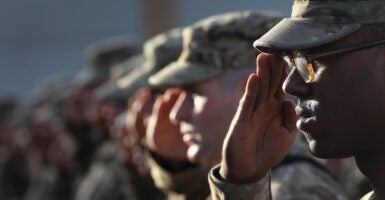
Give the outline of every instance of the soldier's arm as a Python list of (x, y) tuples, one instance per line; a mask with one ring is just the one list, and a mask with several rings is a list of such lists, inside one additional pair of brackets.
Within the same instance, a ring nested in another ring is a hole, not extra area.
[(209, 177), (209, 183), (211, 192), (211, 196), (213, 200), (222, 200), (239, 199), (262, 200), (271, 200), (272, 198), (270, 190), (270, 173), (267, 173), (263, 178), (258, 181), (252, 183), (246, 184), (233, 184), (225, 182), (219, 174), (220, 166), (217, 166), (210, 170)]
[(164, 191), (170, 197), (172, 196), (173, 198), (178, 197), (177, 199), (203, 199), (210, 194), (209, 187), (207, 181), (207, 171), (196, 165), (190, 163), (184, 162), (173, 162), (165, 160), (159, 160), (162, 158), (155, 158), (153, 153), (148, 159), (151, 175), (154, 180), (156, 187)]
[(209, 178), (214, 198), (226, 199), (228, 195), (246, 195), (245, 199), (271, 199), (269, 188), (269, 179), (267, 174), (272, 167), (278, 165), (288, 152), (294, 140), (296, 130), (295, 123), (297, 118), (292, 103), (284, 101), (284, 94), (281, 88), (286, 75), (284, 64), (282, 60), (279, 56), (264, 54), (259, 54), (257, 61), (257, 73), (249, 76), (245, 92), (242, 98), (225, 139), (223, 149), (222, 160), (219, 168), (215, 168), (210, 174)]

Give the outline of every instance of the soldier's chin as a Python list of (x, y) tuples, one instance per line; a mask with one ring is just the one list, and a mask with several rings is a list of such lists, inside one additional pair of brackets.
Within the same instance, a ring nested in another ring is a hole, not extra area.
[(308, 141), (309, 143), (309, 149), (312, 155), (313, 155), (316, 157), (323, 159), (337, 159), (346, 158), (352, 156), (352, 155), (346, 153), (338, 149), (333, 148), (331, 145), (329, 145), (312, 140), (313, 141)]
[(193, 145), (189, 145), (187, 153), (188, 160), (193, 163), (199, 163), (199, 155), (198, 157), (200, 150), (200, 149), (199, 145), (195, 144), (191, 144)]

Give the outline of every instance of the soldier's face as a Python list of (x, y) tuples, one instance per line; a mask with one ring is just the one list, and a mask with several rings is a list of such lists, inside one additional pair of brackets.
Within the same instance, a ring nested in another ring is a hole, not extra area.
[(236, 97), (232, 96), (237, 92), (225, 92), (224, 88), (219, 85), (218, 78), (215, 78), (210, 80), (195, 84), (185, 88), (175, 105), (170, 115), (172, 120), (176, 121), (179, 123), (184, 142), (188, 145), (188, 157), (190, 161), (212, 166), (219, 162), (221, 157), (222, 144), (230, 122), (235, 112), (236, 106), (238, 102)]
[[(297, 126), (305, 135), (308, 141), (311, 152), (319, 157), (334, 158), (363, 155), (369, 154), (383, 149), (385, 125), (383, 121), (385, 117), (385, 60), (383, 55), (385, 55), (385, 47), (377, 47), (346, 54), (339, 56), (317, 60), (313, 62), (315, 67), (316, 81), (311, 84), (306, 84), (301, 78), (296, 69), (291, 71), (284, 84), (284, 91), (297, 97), (299, 100), (296, 110), (300, 117), (297, 122)], [(326, 48), (334, 48), (366, 42), (352, 36), (326, 46)]]

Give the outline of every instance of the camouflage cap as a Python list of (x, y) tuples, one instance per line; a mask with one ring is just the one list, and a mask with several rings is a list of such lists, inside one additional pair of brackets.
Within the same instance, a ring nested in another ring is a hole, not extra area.
[(173, 61), (177, 59), (180, 54), (182, 50), (182, 28), (175, 28), (171, 30), (161, 34), (157, 35), (150, 39), (144, 44), (143, 48), (143, 52), (145, 61), (143, 65), (138, 66), (131, 72), (117, 81), (118, 87), (123, 88), (127, 90), (133, 90), (137, 89), (141, 87), (146, 87), (150, 86), (148, 82), (148, 78), (155, 73)]
[(110, 81), (103, 85), (94, 92), (93, 97), (96, 101), (106, 101), (113, 102), (120, 105), (125, 105), (130, 97), (136, 90), (130, 89), (125, 89), (118, 87), (117, 81), (126, 76), (139, 66), (143, 65), (144, 61), (144, 58), (142, 54), (137, 55), (133, 56), (125, 61), (118, 64), (112, 67), (110, 75)]
[(144, 64), (144, 58), (143, 54), (137, 54), (124, 61), (113, 66), (112, 67), (110, 71), (110, 79), (116, 81), (125, 76), (134, 70), (135, 68)]
[(140, 53), (141, 49), (141, 44), (131, 36), (127, 35), (121, 35), (117, 36), (114, 36), (88, 45), (85, 50), (86, 57), (91, 66), (92, 67), (98, 70), (103, 70), (110, 67), (116, 63), (118, 63), (136, 54)]
[(116, 104), (117, 105), (123, 105), (121, 106), (127, 105), (128, 100), (133, 93), (135, 91), (129, 91), (119, 88), (114, 82), (110, 82), (106, 84), (105, 84), (96, 90), (93, 94), (93, 99), (98, 102), (112, 102)]
[(137, 54), (140, 53), (141, 49), (139, 43), (130, 36), (126, 35), (121, 35), (112, 37), (93, 43), (87, 46), (85, 51), (88, 63), (86, 67), (75, 76), (75, 81), (79, 84), (92, 87), (100, 85), (104, 81), (108, 79), (110, 75), (110, 71), (113, 66), (124, 61)]
[(154, 85), (165, 86), (177, 86), (184, 85), (201, 81), (211, 78), (223, 72), (224, 70), (232, 68), (255, 68), (256, 51), (252, 47), (252, 43), (254, 39), (262, 35), (283, 18), (274, 13), (268, 12), (261, 12), (243, 11), (241, 12), (234, 12), (213, 16), (205, 19), (185, 28), (183, 34), (183, 52), (177, 61), (172, 63), (162, 70), (150, 78), (150, 83)]
[(78, 72), (74, 77), (74, 84), (89, 87), (95, 87), (99, 85), (105, 80), (106, 80), (106, 76), (105, 73), (102, 73), (94, 69), (89, 67), (85, 67), (85, 68)]
[(292, 11), (291, 18), (285, 18), (268, 32), (260, 38), (254, 42), (254, 47), (261, 51), (273, 53), (279, 51), (285, 50), (304, 49), (315, 47), (333, 42), (346, 36), (358, 30), (364, 24), (381, 23), (385, 23), (385, 0), (298, 0), (294, 0)]

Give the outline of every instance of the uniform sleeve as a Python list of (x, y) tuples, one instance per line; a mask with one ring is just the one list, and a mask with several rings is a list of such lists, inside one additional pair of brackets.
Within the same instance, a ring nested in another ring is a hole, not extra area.
[(313, 165), (306, 162), (298, 162), (279, 167), (279, 168), (271, 172), (271, 185), (270, 185), (272, 196), (274, 200), (291, 200), (304, 199), (321, 200), (328, 199), (341, 200), (345, 200), (349, 199), (340, 184), (328, 174)]
[(207, 179), (207, 172), (198, 166), (194, 166), (177, 172), (171, 172), (163, 167), (153, 159), (149, 156), (148, 162), (150, 167), (151, 175), (154, 180), (156, 187), (157, 187), (167, 193), (169, 199), (204, 199), (209, 196), (210, 192)]
[(234, 200), (239, 199), (262, 200), (270, 200), (272, 199), (270, 191), (270, 174), (268, 174), (263, 178), (257, 182), (249, 184), (238, 185), (227, 183), (221, 180), (219, 173), (220, 166), (219, 165), (213, 168), (212, 168), (210, 172), (208, 177), (210, 186), (211, 194), (213, 200)]

